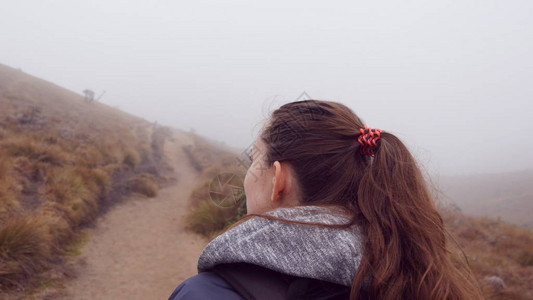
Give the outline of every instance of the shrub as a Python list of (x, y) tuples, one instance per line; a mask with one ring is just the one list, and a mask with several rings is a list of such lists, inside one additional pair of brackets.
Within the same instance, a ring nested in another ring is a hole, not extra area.
[(45, 198), (49, 201), (60, 203), (66, 209), (68, 219), (72, 227), (76, 227), (82, 223), (92, 220), (98, 213), (98, 208), (97, 195), (95, 191), (91, 191), (87, 183), (82, 176), (83, 172), (78, 169), (71, 168), (56, 170), (49, 175), (45, 184)]
[(111, 179), (107, 172), (102, 169), (91, 169), (83, 167), (76, 167), (75, 171), (82, 179), (84, 184), (94, 197), (101, 197), (105, 195), (110, 192), (112, 184)]
[(7, 151), (8, 155), (14, 156), (16, 157), (21, 156), (26, 157), (33, 161), (37, 161), (49, 163), (53, 165), (61, 165), (65, 163), (65, 157), (69, 155), (61, 150), (58, 146), (54, 145), (43, 145), (34, 141), (30, 139), (26, 138), (27, 139), (17, 139), (7, 142), (2, 145)]
[(157, 195), (159, 188), (159, 184), (155, 181), (155, 177), (151, 174), (143, 173), (130, 180), (128, 185), (132, 191), (149, 197), (154, 197)]
[(18, 211), (20, 208), (20, 204), (17, 199), (17, 194), (16, 188), (12, 187), (9, 182), (3, 180), (0, 184), (0, 216), (3, 214), (14, 211)]
[(149, 159), (152, 154), (152, 151), (149, 145), (145, 143), (144, 143), (139, 146), (140, 158), (140, 160), (143, 161)]
[(109, 174), (110, 177), (113, 178), (126, 169), (128, 168), (124, 166), (124, 165), (116, 163), (117, 164), (113, 163), (114, 164), (109, 164), (103, 167), (102, 169), (105, 173)]
[(105, 165), (105, 158), (101, 151), (97, 148), (96, 147), (91, 145), (92, 146), (82, 147), (78, 148), (76, 151), (79, 158), (78, 160), (80, 161), (82, 160), (84, 164), (88, 166), (89, 167), (96, 167)]
[(0, 228), (0, 285), (3, 287), (15, 286), (42, 270), (47, 264), (50, 254), (50, 249), (45, 225), (39, 217), (26, 217), (24, 218), (11, 218), (5, 221)]
[(191, 192), (189, 198), (192, 205), (197, 205), (202, 202), (207, 201), (210, 199), (209, 194), (209, 189), (211, 182), (210, 178), (209, 180), (205, 179), (196, 185)]
[(122, 152), (121, 150), (121, 146), (117, 141), (109, 139), (101, 139), (103, 140), (99, 142), (98, 148), (99, 148), (105, 164), (111, 164), (120, 163), (124, 161), (124, 157)]
[(187, 219), (188, 229), (193, 231), (204, 236), (210, 237), (217, 234), (219, 232), (225, 227), (227, 223), (227, 219), (221, 208), (217, 206), (213, 203), (209, 201), (203, 201), (187, 215)]
[(141, 160), (139, 155), (136, 151), (132, 150), (128, 150), (125, 154), (123, 159), (123, 163), (129, 166), (134, 169), (140, 164)]
[(74, 234), (75, 227), (74, 229), (69, 221), (69, 213), (67, 208), (58, 203), (52, 202), (48, 202), (43, 205), (42, 212), (42, 217), (46, 224), (48, 224), (46, 229), (51, 239), (51, 244), (55, 247), (69, 240)]
[(525, 267), (529, 266), (533, 266), (533, 253), (529, 251), (524, 251), (517, 257), (516, 261), (522, 266), (526, 266)]
[(77, 256), (81, 255), (81, 248), (87, 243), (89, 239), (87, 231), (83, 231), (74, 235), (72, 239), (62, 247), (62, 252), (67, 255), (72, 256)]
[(20, 204), (17, 199), (22, 187), (14, 178), (11, 168), (11, 164), (8, 160), (4, 158), (0, 158), (0, 178), (3, 180), (0, 180), (0, 215), (9, 211), (15, 211), (20, 208)]
[(100, 192), (104, 194), (106, 194), (110, 192), (112, 187), (112, 183), (109, 174), (105, 171), (101, 169), (92, 169), (91, 172), (92, 178), (96, 184), (100, 187)]
[(216, 205), (210, 201), (201, 201), (196, 207), (192, 208), (190, 212), (187, 216), (187, 228), (192, 231), (207, 237), (212, 238), (219, 234), (246, 214), (246, 199), (243, 192), (239, 197), (239, 198), (235, 206), (229, 207), (221, 207)]

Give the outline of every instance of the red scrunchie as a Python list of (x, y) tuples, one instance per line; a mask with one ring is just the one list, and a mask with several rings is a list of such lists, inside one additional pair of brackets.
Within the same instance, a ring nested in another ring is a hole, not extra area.
[(374, 156), (379, 146), (376, 142), (380, 139), (382, 130), (378, 129), (373, 129), (366, 126), (360, 129), (361, 135), (357, 138), (360, 145), (360, 153), (363, 155), (369, 155)]

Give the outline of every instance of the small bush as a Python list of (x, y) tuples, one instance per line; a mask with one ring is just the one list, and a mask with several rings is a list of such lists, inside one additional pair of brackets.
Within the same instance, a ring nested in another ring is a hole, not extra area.
[(124, 157), (121, 145), (117, 141), (109, 139), (103, 139), (99, 143), (98, 147), (103, 158), (105, 164), (110, 164), (121, 163), (124, 161)]
[(142, 161), (146, 160), (150, 158), (152, 154), (152, 151), (149, 145), (144, 143), (139, 146), (140, 150), (139, 149), (140, 155), (140, 160)]
[(525, 267), (529, 266), (533, 266), (533, 253), (529, 251), (524, 251), (517, 257), (516, 261), (522, 266), (526, 266)]
[(106, 195), (110, 192), (112, 185), (111, 178), (105, 170), (101, 169), (91, 169), (83, 167), (76, 167), (75, 171), (82, 179), (84, 184), (93, 195), (101, 197)]
[(235, 206), (231, 207), (221, 207), (216, 205), (210, 201), (201, 201), (198, 206), (192, 209), (187, 216), (187, 228), (210, 239), (219, 234), (246, 214), (246, 200), (243, 192), (239, 198)]
[(3, 180), (0, 180), (0, 215), (9, 211), (15, 211), (20, 208), (20, 204), (17, 198), (21, 191), (22, 187), (15, 179), (11, 168), (11, 164), (8, 160), (4, 158), (0, 158), (0, 178)]
[(121, 164), (116, 163), (118, 164), (109, 164), (102, 168), (103, 171), (108, 174), (112, 178), (116, 176), (121, 172), (126, 171), (124, 170), (128, 168)]
[(74, 233), (75, 228), (73, 228), (69, 219), (69, 212), (67, 208), (58, 203), (48, 202), (43, 205), (42, 212), (42, 217), (46, 224), (48, 224), (46, 229), (51, 239), (51, 244), (55, 247), (65, 242), (70, 240)]
[(150, 197), (154, 197), (157, 195), (159, 188), (159, 184), (155, 181), (155, 177), (150, 174), (144, 173), (134, 178), (129, 181), (129, 186), (132, 191)]
[(64, 204), (68, 203), (77, 198), (82, 198), (87, 196), (87, 190), (82, 177), (77, 173), (73, 171), (62, 169), (57, 169), (47, 176), (45, 184), (46, 189), (45, 193), (48, 200)]
[(187, 228), (201, 235), (209, 237), (215, 235), (222, 230), (226, 226), (227, 222), (227, 218), (223, 212), (221, 207), (216, 206), (215, 204), (209, 201), (202, 201), (197, 207), (193, 209), (187, 217)]
[(42, 220), (36, 217), (28, 217), (24, 218), (12, 218), (5, 221), (0, 228), (0, 286), (4, 287), (15, 286), (34, 275), (45, 267), (50, 256), (50, 249), (47, 234)]
[(77, 256), (81, 255), (81, 248), (87, 243), (89, 239), (87, 231), (86, 231), (75, 234), (74, 236), (71, 240), (62, 247), (62, 252), (67, 255), (72, 256)]
[(189, 197), (190, 201), (193, 206), (205, 201), (209, 201), (210, 197), (209, 196), (209, 189), (211, 182), (211, 180), (206, 179), (196, 185), (191, 192), (190, 196)]
[(94, 146), (88, 146), (86, 147), (80, 148), (76, 151), (79, 157), (79, 161), (83, 161), (83, 163), (89, 167), (96, 167), (105, 165), (105, 160), (104, 156), (100, 150)]
[(84, 172), (80, 169), (71, 168), (67, 169), (57, 169), (49, 175), (46, 181), (45, 188), (45, 200), (59, 203), (66, 209), (68, 220), (74, 228), (85, 222), (93, 220), (96, 216), (98, 212), (98, 206), (97, 191), (91, 190), (83, 176)]
[(4, 181), (5, 182), (0, 182), (0, 216), (6, 213), (14, 211), (18, 211), (20, 208), (20, 204), (17, 198), (17, 192), (9, 183)]
[(129, 166), (134, 169), (140, 164), (141, 160), (139, 155), (136, 151), (130, 150), (126, 152), (123, 159), (123, 163)]
[(110, 192), (112, 187), (112, 183), (109, 174), (105, 171), (101, 169), (93, 169), (92, 172), (92, 178), (96, 184), (100, 187), (101, 193), (106, 194)]
[(49, 163), (55, 165), (63, 165), (65, 162), (65, 156), (69, 156), (65, 152), (61, 150), (58, 146), (54, 145), (43, 145), (34, 141), (30, 139), (17, 139), (6, 143), (2, 145), (7, 151), (8, 155), (17, 157), (21, 156), (26, 157), (33, 161), (37, 161)]

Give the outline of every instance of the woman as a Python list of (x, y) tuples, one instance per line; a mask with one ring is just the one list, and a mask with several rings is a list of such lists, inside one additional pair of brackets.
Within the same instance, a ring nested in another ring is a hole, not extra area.
[(199, 274), (186, 280), (175, 290), (169, 299), (270, 299), (274, 297), (292, 299), (481, 299), (480, 292), (468, 268), (458, 268), (452, 263), (447, 246), (443, 221), (436, 208), (414, 159), (401, 141), (389, 132), (369, 128), (345, 105), (334, 102), (315, 100), (306, 100), (286, 104), (275, 110), (255, 142), (252, 153), (252, 162), (244, 181), (248, 214), (224, 233), (209, 243), (200, 256), (198, 263)]

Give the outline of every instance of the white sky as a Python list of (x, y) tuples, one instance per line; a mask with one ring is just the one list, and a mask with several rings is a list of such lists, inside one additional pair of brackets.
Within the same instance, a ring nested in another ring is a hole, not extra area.
[(270, 110), (294, 100), (305, 90), (312, 98), (342, 102), (352, 108), (368, 125), (395, 133), (407, 143), (428, 170), (445, 174), (494, 172), (533, 168), (533, 139), (527, 138), (533, 127), (531, 119), (533, 88), (533, 1), (503, 1), (481, 0), (455, 1), (179, 1), (102, 1), (29, 1), (3, 1), (0, 11), (0, 63), (6, 64), (79, 93), (87, 87), (98, 93), (107, 90), (102, 102), (159, 123), (187, 130), (193, 128), (200, 134), (243, 149), (252, 142), (260, 123)]

